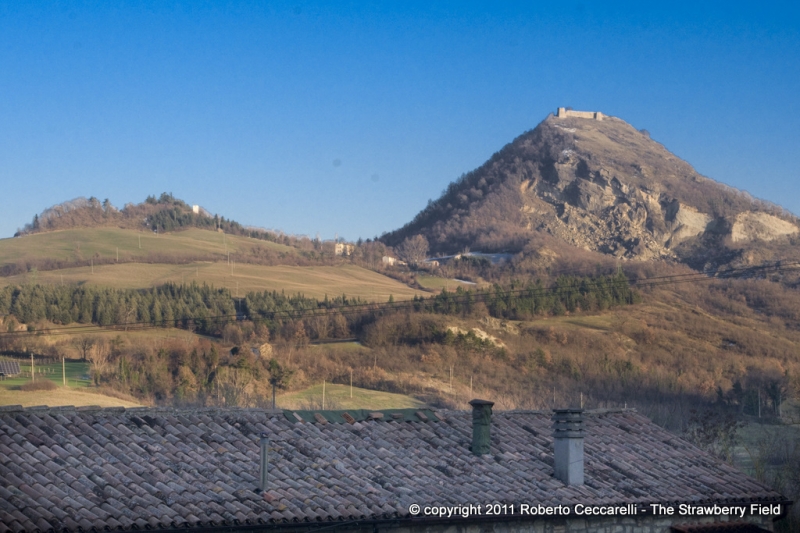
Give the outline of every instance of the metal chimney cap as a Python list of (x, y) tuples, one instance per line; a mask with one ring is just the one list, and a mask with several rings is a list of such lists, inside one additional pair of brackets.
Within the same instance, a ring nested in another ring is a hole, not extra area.
[(492, 407), (494, 404), (494, 402), (488, 400), (478, 399), (474, 399), (469, 402), (469, 403), (473, 408), (477, 408), (481, 407), (486, 406)]
[(583, 438), (585, 434), (584, 430), (583, 409), (571, 408), (566, 409), (556, 409), (552, 417), (553, 425), (553, 431), (552, 436), (558, 438)]
[(561, 414), (574, 415), (581, 415), (585, 410), (581, 408), (563, 408), (561, 409), (553, 409), (554, 413), (555, 413), (554, 417)]

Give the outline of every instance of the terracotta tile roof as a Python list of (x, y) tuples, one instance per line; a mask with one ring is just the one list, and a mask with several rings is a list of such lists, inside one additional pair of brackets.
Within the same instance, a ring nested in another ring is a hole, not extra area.
[[(309, 413), (236, 409), (98, 408), (36, 408), (2, 407), (0, 415), (0, 532), (122, 529), (161, 529), (223, 525), (308, 522), (409, 517), (408, 505), (460, 505), (474, 503), (587, 504), (780, 501), (781, 495), (668, 433), (632, 410), (585, 413), (586, 485), (569, 487), (554, 478), (550, 412), (501, 412), (493, 414), (491, 454), (480, 456), (471, 454), (471, 413), (458, 411), (386, 410), (379, 419), (374, 412), (346, 412), (320, 412), (325, 424)], [(264, 494), (257, 492), (259, 473), (259, 438), (262, 432), (269, 436), (269, 488)]]

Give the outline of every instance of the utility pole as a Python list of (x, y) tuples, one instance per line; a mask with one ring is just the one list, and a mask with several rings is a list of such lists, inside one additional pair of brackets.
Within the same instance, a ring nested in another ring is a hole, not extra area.
[(454, 366), (450, 365), (450, 381), (449, 386), (451, 393), (452, 391), (452, 383), (453, 371), (453, 367)]
[(116, 260), (118, 263), (119, 259), (119, 249), (120, 248), (116, 247)]
[(63, 384), (66, 389), (67, 386), (66, 376), (65, 369), (65, 358), (62, 354), (62, 374)]
[(322, 396), (322, 410), (325, 410), (325, 387), (326, 383), (324, 379), (323, 381)]
[(471, 376), (470, 379), (470, 396), (472, 396), (473, 390), (473, 376)]
[[(31, 352), (31, 381), (34, 382), (35, 380), (34, 358), (33, 352)], [(760, 408), (759, 406), (759, 410), (760, 412)]]
[(351, 367), (350, 372), (350, 397), (352, 400), (353, 396), (353, 372)]
[(758, 417), (760, 420), (761, 416), (761, 391), (759, 387), (758, 392)]

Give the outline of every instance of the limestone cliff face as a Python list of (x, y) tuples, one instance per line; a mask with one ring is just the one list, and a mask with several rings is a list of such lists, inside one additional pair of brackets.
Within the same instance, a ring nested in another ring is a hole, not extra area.
[(783, 236), (792, 235), (799, 231), (797, 226), (789, 222), (766, 213), (754, 212), (744, 212), (737, 215), (731, 229), (731, 237), (733, 242), (764, 240), (765, 241), (771, 241), (779, 238)]
[(680, 250), (691, 248), (691, 242), (706, 239), (718, 246), (740, 243), (783, 239), (798, 232), (797, 221), (774, 206), (755, 200), (745, 193), (699, 175), (691, 166), (622, 120), (604, 115), (602, 121), (587, 118), (550, 116), (536, 128), (516, 139), (479, 168), (450, 185), (441, 198), (433, 202), (406, 226), (383, 237), (388, 244), (397, 244), (405, 237), (420, 233), (425, 234), (434, 249), (443, 252), (456, 251), (468, 245), (474, 250), (511, 251), (521, 248), (534, 232), (543, 232), (574, 246), (626, 259), (647, 260), (662, 258), (680, 258)]

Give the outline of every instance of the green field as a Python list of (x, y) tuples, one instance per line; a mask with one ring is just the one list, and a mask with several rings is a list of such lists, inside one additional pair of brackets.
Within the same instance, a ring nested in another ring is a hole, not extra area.
[[(198, 262), (180, 265), (173, 264), (125, 263), (37, 272), (34, 282), (44, 284), (72, 284), (105, 286), (123, 289), (129, 289), (153, 287), (169, 282), (206, 284), (229, 289), (234, 296), (242, 296), (249, 291), (284, 291), (288, 294), (302, 293), (306, 296), (320, 298), (345, 294), (349, 297), (358, 297), (369, 301), (386, 302), (391, 294), (397, 300), (409, 299), (426, 293), (411, 288), (391, 278), (354, 265), (301, 267), (281, 265), (277, 266), (266, 266), (247, 264), (229, 265), (225, 262)], [(28, 274), (0, 278), (0, 285), (16, 285), (33, 282), (32, 275)]]
[[(425, 407), (424, 403), (409, 396), (353, 387), (351, 396), (351, 388), (347, 385), (326, 383), (325, 388), (325, 409), (384, 409)], [(301, 391), (277, 396), (276, 403), (277, 408), (305, 410), (323, 409), (323, 384), (318, 384)]]
[(424, 274), (425, 275), (417, 275), (416, 279), (420, 286), (430, 290), (439, 291), (443, 289), (450, 291), (455, 291), (459, 286), (466, 289), (475, 288), (476, 285), (453, 279), (452, 279)]
[[(84, 388), (91, 385), (91, 380), (88, 379), (89, 373), (89, 362), (70, 361), (65, 363), (66, 376), (68, 388)], [(35, 376), (35, 380), (47, 379), (59, 386), (63, 386), (63, 381), (62, 366), (60, 362), (40, 365), (34, 362)], [(16, 359), (20, 364), (21, 375), (4, 379), (0, 381), (0, 387), (10, 390), (18, 387), (24, 384), (31, 382), (30, 366), (30, 362), (25, 360)]]

